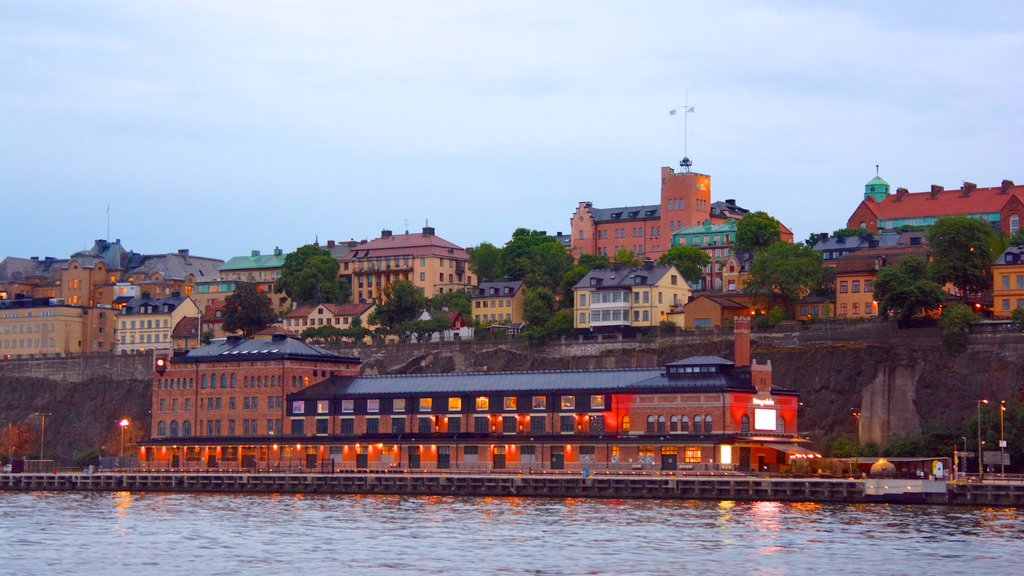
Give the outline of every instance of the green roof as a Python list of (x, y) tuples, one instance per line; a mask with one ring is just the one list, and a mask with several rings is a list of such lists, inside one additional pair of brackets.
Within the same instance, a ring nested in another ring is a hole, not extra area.
[(242, 270), (255, 269), (270, 269), (283, 267), (285, 260), (285, 256), (280, 249), (275, 249), (272, 254), (262, 254), (258, 251), (254, 250), (251, 255), (233, 257), (219, 268), (220, 271)]
[(866, 184), (869, 186), (874, 185), (884, 185), (888, 187), (889, 183), (880, 177), (876, 176)]

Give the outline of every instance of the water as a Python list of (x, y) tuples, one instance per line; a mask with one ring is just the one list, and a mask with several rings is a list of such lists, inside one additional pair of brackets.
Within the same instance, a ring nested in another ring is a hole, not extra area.
[(6, 493), (0, 493), (0, 574), (620, 574), (807, 574), (816, 573), (889, 574), (1016, 574), (1024, 550), (1024, 518), (1018, 509), (910, 506), (670, 501), (495, 498), (117, 493)]

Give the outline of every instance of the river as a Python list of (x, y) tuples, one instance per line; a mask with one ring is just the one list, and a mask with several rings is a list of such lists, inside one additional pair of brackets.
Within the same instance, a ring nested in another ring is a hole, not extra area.
[(1024, 555), (1024, 517), (1019, 509), (918, 506), (813, 504), (765, 502), (422, 497), (112, 493), (34, 493), (0, 492), (0, 574), (568, 574), (959, 574), (1015, 574)]

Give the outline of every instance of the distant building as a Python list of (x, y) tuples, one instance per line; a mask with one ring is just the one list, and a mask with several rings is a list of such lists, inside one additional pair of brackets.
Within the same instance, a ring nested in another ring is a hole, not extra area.
[(121, 309), (118, 318), (118, 337), (117, 352), (122, 353), (136, 351), (161, 350), (172, 350), (174, 346), (172, 335), (179, 322), (188, 317), (199, 318), (199, 309), (188, 296), (175, 296), (153, 298), (145, 295), (132, 300)]
[(927, 261), (929, 257), (929, 248), (920, 242), (913, 244), (874, 248), (865, 248), (847, 255), (836, 261), (835, 268), (835, 316), (842, 318), (866, 318), (878, 316), (878, 309), (874, 294), (874, 284), (881, 269), (890, 266), (895, 266), (908, 255), (916, 255)]
[(483, 282), (473, 291), (471, 296), (473, 321), (480, 324), (487, 324), (498, 323), (506, 325), (516, 324), (525, 322), (523, 307), (524, 283), (520, 281), (508, 281), (504, 282)]
[(305, 329), (330, 326), (343, 330), (349, 328), (357, 317), (363, 328), (371, 328), (369, 317), (375, 306), (369, 303), (330, 304), (325, 304), (300, 306), (287, 315), (284, 319), (284, 328), (300, 336)]
[[(447, 327), (440, 333), (434, 333), (430, 335), (429, 342), (464, 340), (469, 340), (473, 338), (474, 334), (474, 328), (468, 325), (460, 312), (445, 309), (443, 310), (426, 310), (417, 318), (420, 320), (431, 320), (437, 318), (444, 319), (447, 323)], [(412, 341), (417, 342), (417, 336), (413, 333)]]
[(1015, 309), (1024, 309), (1024, 246), (1012, 246), (1002, 253), (992, 266), (993, 282), (993, 312), (996, 317), (1003, 318), (1008, 318)]
[[(230, 259), (220, 267), (220, 279), (227, 281), (238, 281), (255, 283), (258, 292), (266, 294), (271, 300), (273, 308), (278, 311), (285, 311), (291, 308), (291, 303), (284, 293), (275, 293), (275, 285), (281, 275), (286, 256), (280, 248), (275, 248), (271, 254), (263, 254), (258, 250), (252, 250), (249, 256), (237, 256)], [(234, 286), (227, 290), (223, 289), (227, 287), (222, 283), (218, 285), (222, 299), (234, 291)]]
[(430, 299), (442, 293), (460, 290), (471, 290), (475, 284), (466, 250), (436, 235), (434, 227), (424, 227), (421, 233), (394, 234), (389, 230), (383, 230), (380, 238), (359, 244), (348, 251), (341, 259), (341, 274), (349, 280), (354, 302), (373, 302), (381, 299), (381, 288), (399, 280), (408, 281), (423, 289), (425, 296)]
[(116, 311), (108, 307), (93, 307), (66, 304), (62, 299), (47, 298), (0, 299), (0, 358), (28, 358), (58, 355), (102, 352), (111, 353), (114, 348)]
[[(624, 268), (616, 267), (592, 270), (574, 286), (574, 328), (579, 330), (620, 332), (624, 330), (655, 327), (662, 321), (670, 321), (669, 312), (681, 310), (691, 296), (691, 288), (674, 266), (656, 266), (648, 260), (642, 268)], [(671, 321), (679, 321), (678, 315), (673, 315)]]
[(939, 218), (946, 216), (960, 215), (978, 218), (990, 224), (996, 232), (1012, 235), (1021, 227), (1021, 220), (1024, 216), (1024, 186), (1015, 185), (1012, 180), (1004, 180), (999, 187), (978, 188), (974, 183), (964, 182), (961, 188), (948, 190), (941, 186), (933, 185), (930, 191), (913, 193), (904, 188), (898, 188), (894, 194), (890, 194), (888, 182), (876, 176), (865, 187), (864, 198), (849, 218), (847, 227), (861, 229), (874, 233), (897, 229), (904, 225), (929, 226)]

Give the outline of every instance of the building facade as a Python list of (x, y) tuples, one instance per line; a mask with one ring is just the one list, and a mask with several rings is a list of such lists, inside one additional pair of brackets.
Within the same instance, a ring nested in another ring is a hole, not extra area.
[(115, 344), (116, 311), (110, 308), (67, 305), (60, 299), (38, 298), (0, 299), (0, 359), (40, 357), (71, 354), (111, 352)]
[[(290, 310), (291, 304), (285, 293), (275, 293), (275, 285), (282, 272), (286, 256), (280, 248), (276, 247), (271, 254), (263, 254), (258, 250), (252, 250), (249, 256), (239, 256), (231, 258), (219, 267), (220, 279), (227, 281), (236, 281), (254, 283), (258, 292), (266, 294), (271, 300), (273, 308), (278, 311)], [(235, 287), (223, 282), (215, 284), (217, 291), (222, 299), (234, 292)]]
[(354, 302), (375, 302), (382, 297), (382, 288), (398, 280), (408, 281), (423, 289), (425, 296), (430, 299), (442, 293), (460, 290), (471, 290), (475, 285), (467, 252), (462, 248), (436, 235), (433, 227), (424, 227), (421, 233), (394, 234), (389, 230), (383, 230), (380, 238), (367, 242), (361, 242), (341, 257), (341, 275), (350, 281)]
[(849, 254), (837, 260), (835, 264), (835, 316), (841, 318), (870, 318), (878, 315), (878, 306), (874, 296), (874, 285), (880, 270), (888, 266), (895, 266), (908, 255), (916, 255), (927, 261), (929, 257), (929, 249), (922, 244), (914, 244), (880, 248), (865, 248)]
[(325, 304), (301, 306), (290, 313), (284, 318), (284, 329), (300, 335), (305, 329), (330, 326), (343, 330), (351, 327), (354, 320), (358, 317), (361, 327), (370, 328), (369, 317), (375, 306), (369, 303), (350, 303), (348, 304)]
[(502, 324), (507, 325), (524, 323), (523, 306), (524, 283), (520, 281), (509, 281), (505, 282), (481, 282), (471, 294), (472, 310), (472, 318), (474, 322), (484, 325), (489, 324)]
[(138, 352), (153, 350), (171, 350), (175, 347), (172, 335), (179, 322), (186, 318), (199, 319), (199, 310), (190, 297), (177, 295), (166, 297), (152, 298), (146, 294), (127, 303), (118, 314), (117, 353)]
[(1012, 246), (1001, 254), (992, 267), (993, 281), (993, 315), (998, 318), (1009, 318), (1014, 310), (1024, 308), (1024, 246)]
[(642, 268), (614, 268), (591, 270), (574, 288), (574, 327), (578, 330), (601, 331), (617, 331), (656, 327), (663, 321), (677, 322), (683, 318), (671, 313), (680, 311), (690, 298), (691, 287), (673, 266), (656, 266), (648, 260)]
[(334, 376), (353, 376), (358, 373), (359, 359), (331, 353), (279, 334), (267, 340), (248, 340), (233, 336), (193, 350), (184, 355), (156, 355), (153, 378), (151, 439), (140, 448), (140, 460), (163, 467), (182, 468), (217, 467), (221, 461), (226, 461), (226, 467), (237, 467), (247, 462), (272, 461), (279, 448), (270, 448), (288, 435), (284, 428), (286, 396)]
[(848, 219), (847, 227), (865, 230), (872, 233), (898, 229), (903, 225), (930, 226), (940, 217), (958, 215), (979, 218), (989, 223), (995, 231), (1012, 236), (1021, 227), (1021, 220), (1024, 216), (1024, 186), (1015, 185), (1012, 180), (1004, 180), (999, 187), (978, 188), (974, 183), (966, 182), (958, 189), (948, 189), (934, 184), (928, 192), (910, 192), (904, 188), (898, 188), (894, 194), (889, 194), (889, 184), (877, 176), (865, 186), (864, 198)]

